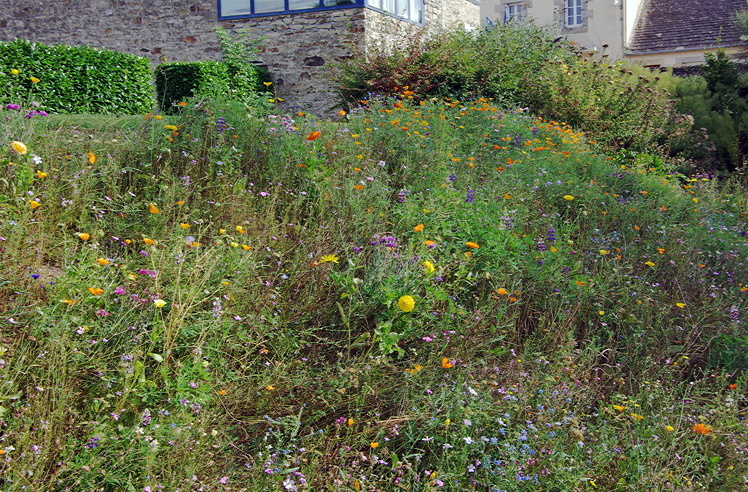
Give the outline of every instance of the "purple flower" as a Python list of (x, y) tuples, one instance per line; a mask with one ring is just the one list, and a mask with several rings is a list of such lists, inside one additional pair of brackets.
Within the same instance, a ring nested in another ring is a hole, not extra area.
[(16, 104), (7, 104), (5, 107), (6, 109), (11, 110), (19, 110), (20, 108), (20, 106)]
[(466, 199), (466, 203), (472, 203), (474, 200), (474, 191), (470, 188), (468, 188), (467, 193)]
[(119, 295), (123, 295), (126, 293), (125, 288), (124, 286), (119, 286), (114, 289), (114, 294)]

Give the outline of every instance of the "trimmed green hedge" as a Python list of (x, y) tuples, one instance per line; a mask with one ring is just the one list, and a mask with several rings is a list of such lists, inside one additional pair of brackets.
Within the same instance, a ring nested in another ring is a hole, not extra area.
[(195, 96), (214, 96), (246, 102), (250, 101), (257, 93), (267, 90), (263, 83), (270, 80), (269, 72), (251, 64), (243, 64), (238, 67), (227, 62), (207, 61), (199, 62), (176, 62), (161, 64), (155, 69), (155, 79), (158, 104), (162, 111), (169, 111), (174, 108), (174, 104)]
[[(19, 103), (28, 98), (32, 101), (37, 102), (48, 112), (67, 113), (136, 114), (151, 111), (153, 104), (150, 61), (139, 56), (85, 46), (46, 45), (22, 39), (0, 43), (0, 101)], [(32, 82), (32, 77), (40, 80), (36, 83)]]
[(203, 61), (199, 62), (175, 62), (160, 64), (155, 71), (155, 80), (158, 104), (162, 111), (168, 111), (173, 108), (174, 104), (185, 100), (196, 95), (225, 96), (229, 94), (230, 75), (227, 67), (224, 63), (215, 61)]

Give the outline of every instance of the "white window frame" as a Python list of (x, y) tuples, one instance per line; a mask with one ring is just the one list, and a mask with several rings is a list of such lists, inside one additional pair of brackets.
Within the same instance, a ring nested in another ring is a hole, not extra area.
[(583, 5), (584, 0), (565, 0), (564, 19), (565, 17), (565, 27), (570, 28), (581, 27), (583, 23), (584, 6)]
[(524, 5), (520, 2), (506, 4), (504, 8), (504, 23), (509, 22), (513, 20), (524, 20)]

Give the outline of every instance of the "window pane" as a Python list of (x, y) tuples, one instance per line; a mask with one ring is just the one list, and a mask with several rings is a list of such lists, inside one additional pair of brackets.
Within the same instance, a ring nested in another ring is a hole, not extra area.
[(319, 0), (289, 0), (289, 10), (294, 10), (309, 9), (319, 7)]
[(393, 13), (395, 13), (395, 0), (383, 0), (382, 3), (382, 10)]
[(407, 0), (396, 0), (396, 15), (406, 18), (408, 17), (408, 11)]
[(324, 6), (348, 5), (352, 5), (354, 2), (353, 0), (324, 0)]
[(254, 0), (254, 13), (262, 13), (277, 12), (282, 11), (285, 9), (283, 0)]
[(382, 9), (382, 0), (366, 0), (366, 5), (374, 8), (381, 9)]
[(250, 0), (222, 0), (220, 7), (220, 16), (224, 17), (227, 16), (242, 15), (246, 15), (250, 14)]

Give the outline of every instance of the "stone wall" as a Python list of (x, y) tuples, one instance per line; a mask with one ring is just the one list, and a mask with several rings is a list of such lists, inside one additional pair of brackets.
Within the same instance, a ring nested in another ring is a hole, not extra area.
[(155, 63), (166, 61), (188, 61), (214, 59), (220, 56), (214, 30), (217, 17), (215, 1), (207, 0), (180, 1), (176, 0), (0, 0), (0, 40), (10, 40), (22, 38), (49, 44), (85, 44), (148, 57)]
[[(0, 42), (21, 38), (48, 44), (84, 44), (148, 57), (154, 65), (163, 62), (220, 59), (220, 52), (214, 29), (217, 23), (217, 0), (0, 0)], [(268, 68), (275, 83), (276, 95), (285, 99), (287, 105), (319, 114), (328, 113), (335, 100), (329, 80), (335, 64), (364, 49), (366, 43), (390, 39), (395, 42), (411, 38), (423, 29), (419, 26), (361, 6), (344, 9), (220, 21), (221, 25), (231, 30), (246, 29), (252, 35), (264, 38), (257, 61)], [(430, 31), (465, 25), (477, 26), (479, 21), (478, 6), (470, 0), (426, 0), (426, 24)]]
[(362, 49), (365, 29), (365, 7), (352, 8), (225, 21), (220, 21), (223, 26), (231, 30), (246, 29), (252, 36), (263, 37), (262, 52), (257, 56), (260, 63), (267, 67), (273, 78), (277, 95), (285, 99), (288, 106), (320, 114), (328, 114), (336, 101), (330, 80), (336, 64), (352, 56), (353, 52)]

